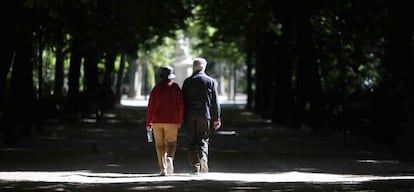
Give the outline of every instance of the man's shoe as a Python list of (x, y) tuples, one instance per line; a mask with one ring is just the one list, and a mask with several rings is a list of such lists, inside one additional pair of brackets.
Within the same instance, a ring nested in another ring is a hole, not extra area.
[(193, 167), (193, 169), (191, 173), (191, 175), (199, 175), (200, 171), (200, 166), (201, 165), (197, 164)]
[(197, 171), (193, 171), (189, 174), (194, 175), (198, 175), (201, 174)]
[(174, 173), (174, 170), (173, 161), (172, 157), (166, 157), (166, 163), (167, 167), (166, 170), (168, 175), (170, 175)]
[(207, 160), (203, 159), (201, 159), (200, 162), (200, 172), (203, 173), (208, 173), (208, 165)]
[(159, 176), (166, 176), (166, 170), (161, 170), (159, 174)]

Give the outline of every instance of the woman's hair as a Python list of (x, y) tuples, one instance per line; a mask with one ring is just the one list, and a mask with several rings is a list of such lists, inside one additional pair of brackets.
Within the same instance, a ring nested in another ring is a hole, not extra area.
[(174, 79), (176, 77), (173, 73), (173, 68), (169, 66), (165, 67), (161, 67), (160, 70), (160, 74), (159, 74), (162, 79)]

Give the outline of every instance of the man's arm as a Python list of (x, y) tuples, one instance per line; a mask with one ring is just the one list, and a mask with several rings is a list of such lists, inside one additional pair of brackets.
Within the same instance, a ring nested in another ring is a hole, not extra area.
[(217, 129), (221, 127), (221, 108), (220, 104), (218, 100), (218, 88), (218, 84), (213, 78), (213, 85), (212, 102), (212, 108), (211, 112), (212, 112), (213, 125), (214, 129)]

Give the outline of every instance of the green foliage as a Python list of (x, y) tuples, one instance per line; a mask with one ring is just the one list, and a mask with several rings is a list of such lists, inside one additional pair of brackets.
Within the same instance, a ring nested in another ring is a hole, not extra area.
[[(42, 75), (43, 83), (43, 91), (45, 91), (41, 94), (48, 95), (52, 95), (53, 93), (53, 89), (55, 76), (54, 72), (55, 66), (55, 58), (54, 53), (50, 50), (44, 50), (42, 54), (42, 61), (43, 59), (42, 67), (43, 77)], [(36, 67), (33, 72), (33, 82), (35, 86), (39, 85), (39, 78), (40, 80), (38, 68), (38, 63), (36, 63)]]
[[(321, 10), (315, 13), (311, 19), (312, 25), (315, 32), (314, 39), (316, 45), (319, 51), (317, 55), (320, 69), (323, 90), (329, 94), (343, 94), (347, 96), (357, 93), (370, 92), (374, 91), (380, 80), (379, 70), (381, 53), (379, 45), (382, 44), (380, 37), (372, 34), (368, 34), (366, 30), (362, 30), (349, 25), (344, 12), (342, 16), (332, 10)], [(340, 11), (346, 11), (345, 7)], [(356, 38), (358, 36), (367, 38)]]
[[(146, 50), (149, 56), (149, 62), (151, 66), (157, 67), (171, 65), (173, 61), (175, 52), (175, 39), (170, 37), (163, 37), (161, 43), (156, 46), (152, 47), (152, 49), (150, 50)], [(139, 55), (143, 55), (144, 50), (143, 49)]]
[(239, 48), (243, 47), (244, 39), (242, 38), (231, 38), (221, 39), (217, 37), (220, 31), (220, 26), (215, 26), (206, 20), (208, 16), (205, 13), (206, 6), (210, 6), (207, 3), (196, 6), (193, 11), (194, 16), (190, 18), (186, 21), (187, 27), (184, 32), (190, 37), (191, 51), (189, 52), (195, 55), (200, 55), (208, 59), (209, 63), (221, 63), (226, 64), (230, 67), (234, 65), (240, 66), (245, 64), (245, 60), (244, 51)]
[[(140, 63), (146, 63), (147, 82), (150, 86), (154, 85), (156, 78), (156, 69), (161, 66), (171, 65), (174, 59), (176, 39), (181, 36), (189, 37), (190, 41), (190, 54), (194, 56), (201, 56), (206, 57), (211, 65), (219, 69), (210, 71), (216, 76), (223, 75), (227, 77), (226, 71), (220, 69), (234, 67), (240, 71), (244, 70), (246, 57), (247, 37), (257, 38), (265, 32), (270, 32), (279, 36), (287, 34), (282, 34), (280, 21), (287, 15), (289, 10), (282, 10), (278, 9), (284, 2), (260, 1), (251, 0), (241, 1), (230, 0), (226, 1), (217, 0), (205, 1), (178, 0), (166, 1), (144, 1), (128, 0), (122, 1), (108, 0), (104, 1), (94, 0), (84, 0), (75, 3), (69, 0), (25, 0), (24, 7), (32, 12), (31, 24), (34, 36), (39, 39), (43, 38), (45, 45), (43, 60), (44, 79), (45, 87), (53, 87), (54, 79), (54, 55), (52, 50), (60, 44), (66, 53), (65, 64), (65, 77), (67, 77), (69, 65), (68, 57), (69, 49), (74, 38), (80, 38), (82, 42), (82, 50), (93, 49), (99, 52), (115, 51), (117, 53), (134, 53), (138, 52)], [(381, 80), (381, 75), (379, 70), (380, 60), (383, 56), (381, 27), (386, 10), (381, 7), (381, 1), (375, 1), (376, 5), (360, 1), (338, 2), (323, 2), (314, 8), (310, 18), (314, 32), (313, 39), (318, 51), (315, 56), (319, 64), (323, 90), (327, 93), (339, 92), (349, 95), (358, 92), (373, 91)], [(119, 56), (115, 63), (115, 70), (119, 69)], [(101, 73), (104, 69), (103, 61), (98, 65)], [(245, 86), (245, 81), (238, 81), (237, 86)], [(292, 39), (292, 45), (293, 50), (295, 45)], [(44, 88), (48, 92), (52, 89)]]

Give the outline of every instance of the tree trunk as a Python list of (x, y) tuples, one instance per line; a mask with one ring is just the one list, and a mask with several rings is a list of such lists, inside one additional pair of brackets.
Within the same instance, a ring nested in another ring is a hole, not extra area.
[(248, 49), (246, 59), (246, 63), (247, 67), (246, 72), (247, 81), (246, 90), (247, 98), (246, 109), (250, 110), (252, 109), (254, 105), (253, 106), (254, 95), (252, 85), (253, 87), (253, 77), (252, 72), (253, 68), (252, 57), (252, 53), (251, 49)]
[(98, 73), (98, 65), (97, 67), (98, 61), (97, 56), (95, 52), (89, 52), (85, 57), (84, 70), (86, 91), (84, 93), (86, 103), (84, 103), (86, 108), (86, 110), (85, 108), (87, 114), (95, 114), (99, 111), (98, 104), (98, 100), (100, 100), (103, 96), (98, 94), (100, 88), (97, 86), (99, 86)]
[(126, 55), (122, 53), (121, 58), (119, 70), (117, 75), (116, 86), (116, 90), (115, 103), (120, 104), (123, 92), (122, 88), (124, 76), (125, 65), (126, 59)]
[(299, 60), (297, 71), (297, 112), (298, 122), (304, 126), (309, 125), (315, 130), (317, 130), (321, 124), (322, 110), (322, 93), (320, 76), (317, 62), (315, 56), (315, 47), (313, 41), (309, 15), (309, 6), (305, 6), (304, 10), (302, 10), (298, 17), (298, 26), (297, 30), (298, 34)]
[(38, 132), (43, 132), (43, 120), (45, 112), (44, 101), (44, 89), (43, 68), (43, 55), (44, 43), (43, 32), (40, 28), (38, 31), (38, 39), (37, 37), (38, 45), (37, 55), (38, 73), (38, 96), (37, 101), (38, 105), (37, 110), (38, 110), (36, 114), (38, 116), (37, 120), (38, 124), (37, 129)]
[(1, 11), (0, 12), (1, 14), (0, 19), (3, 27), (2, 28), (1, 42), (0, 61), (0, 121), (2, 118), (2, 114), (5, 109), (10, 90), (8, 77), (11, 69), (15, 54), (17, 43), (18, 28), (17, 27), (18, 22), (15, 18), (21, 18), (20, 12), (21, 6), (21, 1), (10, 1), (6, 5), (0, 6)]
[(115, 95), (113, 87), (114, 78), (115, 60), (116, 57), (115, 52), (107, 52), (107, 54), (105, 60), (105, 68), (103, 82), (103, 103), (100, 103), (100, 108), (105, 109), (110, 109), (114, 107), (114, 95)]
[[(8, 83), (7, 85), (8, 77), (7, 79), (10, 69), (11, 65), (13, 61), (14, 55), (14, 51), (12, 47), (5, 47), (1, 53), (0, 59), (1, 57), (0, 66), (0, 110), (1, 112), (4, 107), (4, 103), (7, 98), (8, 90)], [(1, 119), (1, 115), (0, 117)]]
[(270, 118), (272, 113), (273, 107), (274, 81), (275, 73), (274, 69), (275, 65), (274, 48), (275, 48), (274, 39), (275, 36), (270, 32), (266, 32), (260, 37), (262, 38), (260, 46), (258, 50), (257, 57), (257, 74), (256, 76), (257, 80), (256, 85), (257, 89), (256, 91), (255, 108), (255, 112), (262, 115), (267, 118)]
[(8, 125), (5, 131), (5, 143), (12, 144), (22, 137), (31, 136), (32, 132), (31, 128), (34, 122), (38, 119), (35, 98), (35, 94), (33, 84), (33, 64), (34, 56), (32, 50), (31, 32), (27, 30), (22, 30), (22, 34), (16, 43), (16, 52), (14, 62), (12, 68), (11, 86), (10, 95), (5, 113), (6, 124)]
[(56, 56), (55, 67), (54, 96), (55, 101), (57, 106), (58, 106), (58, 110), (60, 110), (63, 104), (64, 90), (64, 61), (63, 42), (63, 38), (61, 41), (56, 44), (56, 50), (55, 54)]
[(236, 65), (233, 64), (229, 65), (229, 69), (228, 84), (228, 100), (235, 100), (235, 75), (236, 71), (235, 66)]
[[(129, 83), (128, 96), (129, 98), (133, 98), (137, 97), (141, 95), (140, 93), (141, 87), (139, 87), (137, 86), (137, 82), (139, 77), (137, 71), (138, 73), (138, 65), (139, 65), (137, 57), (129, 57), (129, 64), (128, 71)], [(145, 83), (144, 81), (143, 83)]]
[(388, 24), (385, 28), (385, 45), (383, 66), (385, 70), (380, 88), (377, 94), (377, 99), (375, 105), (375, 113), (374, 117), (375, 133), (378, 137), (386, 141), (390, 144), (394, 144), (396, 135), (401, 134), (410, 122), (412, 122), (413, 110), (412, 106), (413, 104), (413, 57), (412, 24), (413, 20), (412, 15), (412, 1), (387, 1), (390, 15), (390, 20)]
[(272, 116), (272, 120), (282, 125), (287, 125), (290, 121), (290, 117), (292, 101), (292, 70), (293, 56), (289, 42), (291, 38), (288, 34), (290, 34), (290, 29), (287, 28), (289, 24), (285, 24), (282, 29), (284, 34), (279, 40), (280, 45), (277, 47), (276, 51), (279, 58), (276, 66), (275, 73), (276, 73), (275, 78), (274, 90), (275, 88), (273, 111)]
[(79, 113), (79, 101), (81, 100), (80, 95), (79, 89), (80, 87), (80, 72), (82, 59), (80, 47), (80, 43), (75, 37), (72, 43), (71, 52), (68, 81), (68, 99), (67, 112), (69, 113), (69, 117), (75, 119), (70, 119), (77, 121), (78, 119), (77, 120)]

